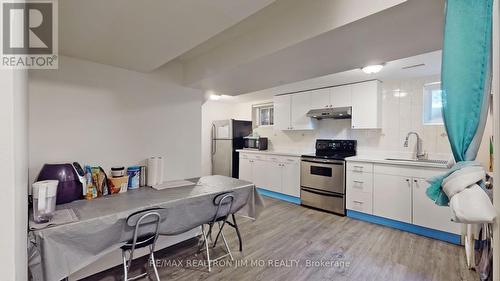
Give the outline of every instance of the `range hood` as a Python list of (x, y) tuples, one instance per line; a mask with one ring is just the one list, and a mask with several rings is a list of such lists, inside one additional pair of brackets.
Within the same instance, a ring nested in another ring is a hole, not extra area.
[(314, 118), (319, 120), (328, 118), (333, 119), (351, 119), (352, 115), (352, 108), (350, 107), (338, 107), (334, 108), (330, 108), (314, 109), (309, 111), (306, 115), (309, 117)]

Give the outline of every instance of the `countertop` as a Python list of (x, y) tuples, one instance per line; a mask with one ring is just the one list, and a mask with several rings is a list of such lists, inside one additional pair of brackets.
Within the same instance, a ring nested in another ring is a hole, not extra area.
[[(370, 156), (360, 155), (356, 155), (358, 156), (349, 157), (345, 159), (348, 162), (366, 162), (373, 163), (386, 164), (404, 166), (412, 166), (432, 168), (439, 168), (446, 169), (448, 165), (444, 164), (424, 162), (410, 161), (404, 161), (388, 160), (385, 158), (392, 158), (390, 157)], [(397, 157), (392, 157), (395, 158)]]
[(287, 156), (300, 157), (301, 155), (308, 154), (312, 153), (313, 152), (309, 152), (289, 151), (283, 151), (263, 150), (243, 149), (238, 149), (237, 152), (248, 153), (261, 154), (272, 155)]

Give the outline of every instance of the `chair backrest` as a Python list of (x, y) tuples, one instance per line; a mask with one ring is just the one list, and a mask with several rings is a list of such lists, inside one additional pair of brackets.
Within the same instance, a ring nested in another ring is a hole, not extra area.
[(220, 194), (215, 197), (213, 202), (216, 207), (217, 205), (217, 209), (213, 219), (214, 224), (218, 220), (222, 219), (226, 219), (229, 214), (230, 214), (234, 200), (234, 195), (231, 193), (224, 193)]
[[(156, 240), (159, 234), (159, 226), (161, 219), (160, 211), (165, 209), (161, 208), (152, 208), (150, 209), (143, 210), (133, 213), (128, 216), (126, 221), (128, 226), (134, 227), (133, 245), (135, 245), (138, 237), (145, 234), (154, 234)], [(154, 231), (151, 231), (151, 226), (154, 226)]]

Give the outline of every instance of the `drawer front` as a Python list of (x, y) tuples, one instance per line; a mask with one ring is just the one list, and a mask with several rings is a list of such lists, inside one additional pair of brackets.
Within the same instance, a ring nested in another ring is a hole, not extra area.
[(345, 211), (344, 196), (328, 193), (326, 193), (309, 189), (301, 188), (300, 194), (301, 204), (307, 206), (316, 208), (343, 215), (345, 215)]
[(282, 161), (285, 163), (296, 164), (300, 164), (300, 162), (301, 158), (299, 157), (282, 157)]
[(347, 169), (348, 171), (352, 171), (358, 173), (372, 173), (373, 171), (373, 165), (372, 163), (356, 162), (348, 162), (347, 165)]
[(373, 174), (369, 173), (364, 173), (351, 171), (347, 171), (346, 182), (346, 189), (361, 192), (367, 192), (371, 193), (373, 190)]
[(346, 203), (346, 207), (347, 209), (365, 213), (369, 214), (373, 214), (372, 199), (372, 193), (355, 191), (349, 191), (347, 195)]
[(267, 161), (276, 162), (282, 162), (283, 160), (284, 159), (280, 156), (272, 155), (266, 155), (266, 159)]
[(410, 177), (427, 178), (435, 176), (447, 172), (447, 169), (441, 168), (418, 167), (414, 166), (395, 165), (383, 164), (375, 164), (372, 171), (376, 174), (380, 174), (401, 176)]
[(259, 154), (248, 154), (248, 159), (259, 160), (267, 160), (265, 155)]
[(249, 155), (245, 153), (241, 153), (240, 151), (239, 156), (239, 158), (244, 159), (249, 159)]

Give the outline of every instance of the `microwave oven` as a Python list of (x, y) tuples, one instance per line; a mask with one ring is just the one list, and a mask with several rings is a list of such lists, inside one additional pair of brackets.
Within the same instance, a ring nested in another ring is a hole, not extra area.
[(244, 138), (244, 148), (246, 149), (263, 150), (267, 150), (268, 148), (268, 138), (262, 137), (247, 137), (249, 138)]

